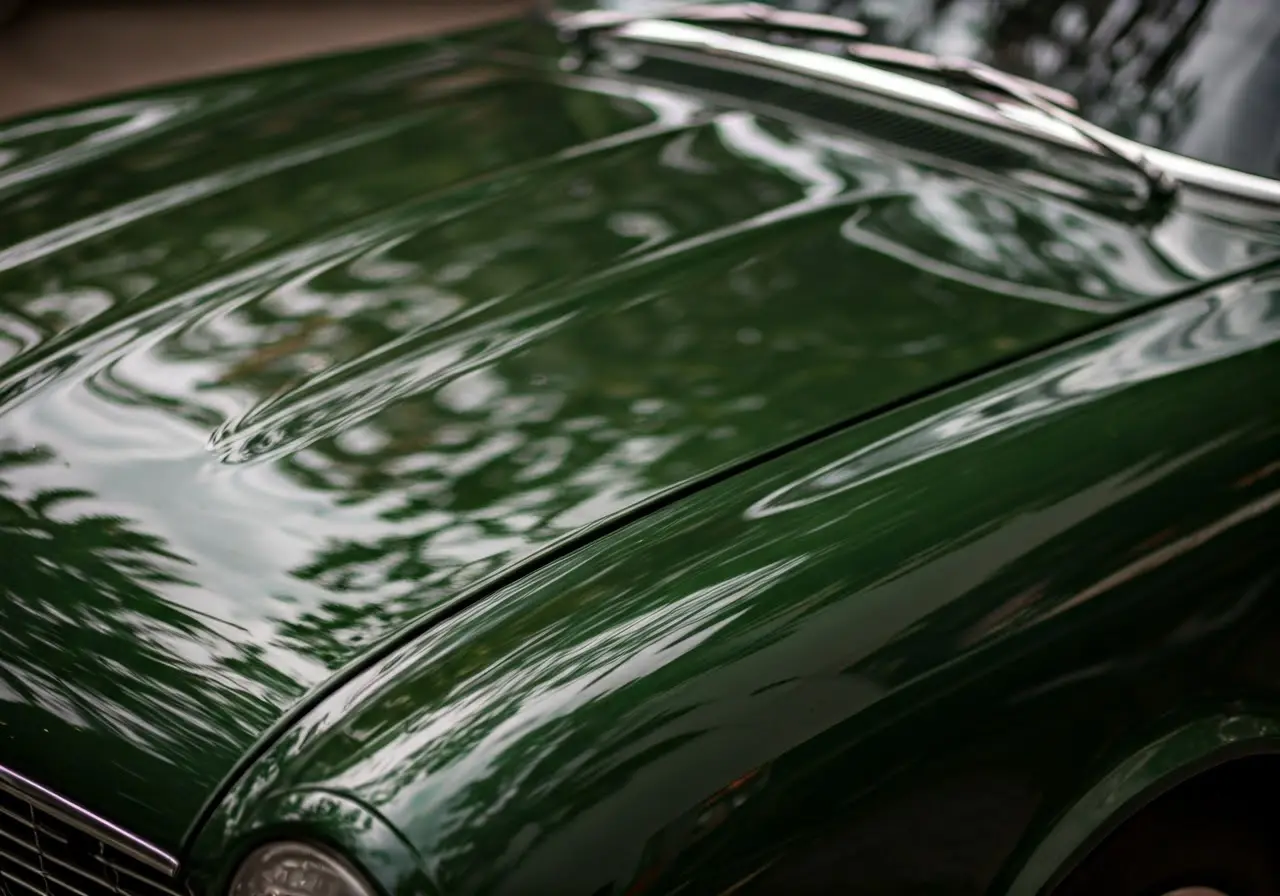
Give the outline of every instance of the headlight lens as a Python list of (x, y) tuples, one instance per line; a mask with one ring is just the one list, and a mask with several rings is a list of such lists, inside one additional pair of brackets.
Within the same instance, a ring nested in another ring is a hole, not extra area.
[(238, 870), (230, 888), (230, 896), (374, 896), (373, 891), (346, 863), (318, 848), (300, 842), (277, 842), (257, 849), (247, 857)]

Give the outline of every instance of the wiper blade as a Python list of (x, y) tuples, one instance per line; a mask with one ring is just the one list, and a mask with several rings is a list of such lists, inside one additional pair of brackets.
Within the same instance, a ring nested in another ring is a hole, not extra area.
[[(1178, 182), (1169, 171), (1151, 159), (1141, 147), (1083, 119), (1071, 111), (1076, 99), (1054, 88), (1008, 74), (973, 60), (938, 56), (858, 41), (847, 46), (852, 59), (842, 64), (862, 63), (860, 67), (909, 69), (938, 79), (997, 93), (1013, 99), (1072, 131), (1078, 139), (1140, 174), (1145, 184), (1138, 211), (1145, 216), (1162, 216), (1177, 192)], [(928, 106), (941, 106), (969, 118), (973, 116), (958, 99), (965, 96), (938, 86), (947, 98), (923, 91), (925, 79), (908, 78), (887, 72), (885, 76), (922, 85), (907, 91), (902, 86), (874, 85), (874, 81), (856, 72), (842, 72), (839, 56), (808, 52), (728, 35), (713, 29), (649, 15), (621, 14), (614, 11), (592, 11), (588, 23), (607, 21), (608, 37), (628, 43), (693, 50), (717, 57), (815, 76), (821, 79), (899, 97)], [(1026, 125), (991, 99), (974, 97), (967, 101), (980, 103), (996, 114), (1015, 124)], [(736, 8), (738, 3), (692, 7), (723, 12)], [(855, 21), (840, 20), (843, 24), (862, 29)], [(571, 22), (582, 13), (562, 17)], [(677, 13), (691, 6), (675, 7)], [(771, 13), (783, 12), (767, 6)], [(741, 4), (753, 8), (760, 4)]]
[(645, 12), (597, 9), (571, 13), (552, 13), (551, 18), (561, 33), (571, 37), (583, 36), (596, 31), (619, 27), (641, 20), (663, 20), (708, 25), (723, 25), (752, 27), (810, 35), (817, 37), (859, 38), (866, 34), (865, 26), (854, 20), (837, 16), (782, 9), (760, 2), (701, 4), (691, 3)]
[[(852, 43), (846, 48), (848, 53), (855, 58), (869, 63), (912, 71), (936, 74), (944, 77), (954, 73), (953, 69), (961, 60), (885, 45), (859, 41)], [(1005, 74), (1007, 78), (1040, 97), (1063, 108), (1074, 109), (1079, 105), (1076, 98), (1068, 92), (1051, 87), (1032, 80)]]
[[(1142, 152), (1108, 131), (1085, 120), (1066, 107), (1066, 103), (1053, 98), (1062, 92), (1006, 73), (979, 62), (962, 58), (935, 57), (920, 53), (864, 44), (853, 44), (849, 49), (852, 55), (867, 61), (886, 61), (890, 64), (927, 72), (944, 79), (994, 91), (1017, 100), (1075, 131), (1103, 153), (1116, 159), (1138, 173), (1145, 183), (1144, 206), (1163, 205), (1172, 199), (1178, 187), (1176, 179)], [(1075, 98), (1070, 98), (1071, 107), (1075, 106)]]

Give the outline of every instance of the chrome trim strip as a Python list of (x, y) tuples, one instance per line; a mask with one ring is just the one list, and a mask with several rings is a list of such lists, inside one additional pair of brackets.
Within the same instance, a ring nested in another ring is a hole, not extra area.
[[(700, 26), (658, 19), (632, 21), (607, 34), (608, 38), (647, 46), (698, 51), (710, 60), (721, 59), (763, 66), (771, 71), (792, 74), (858, 90), (934, 112), (940, 112), (1077, 149), (1095, 156), (1103, 154), (1087, 137), (1038, 110), (1015, 102), (990, 104), (973, 99), (957, 90), (846, 58), (800, 48), (780, 46)], [(1280, 181), (1203, 162), (1114, 135), (1116, 145), (1130, 148), (1134, 154), (1144, 155), (1183, 184), (1256, 202), (1280, 206)]]
[[(857, 59), (863, 59), (891, 66), (905, 66), (921, 72), (936, 71), (942, 74), (951, 65), (980, 65), (959, 57), (951, 59), (890, 46), (854, 41), (846, 48), (850, 55)], [(1078, 108), (1078, 101), (1072, 94), (1031, 80), (1000, 72), (1003, 78), (1051, 103), (1073, 111)]]
[[(738, 25), (832, 37), (856, 38), (865, 36), (867, 28), (855, 20), (839, 16), (786, 9), (759, 2), (731, 2), (721, 4), (681, 3), (663, 12), (665, 21), (704, 22), (719, 25)], [(570, 34), (575, 34), (615, 27), (652, 17), (643, 13), (611, 9), (589, 9), (580, 12), (566, 13), (551, 12), (550, 17), (557, 27)]]
[(179, 866), (177, 859), (162, 850), (39, 784), (8, 768), (0, 765), (0, 789), (32, 803), (71, 826), (104, 842), (132, 858), (171, 878), (176, 876)]

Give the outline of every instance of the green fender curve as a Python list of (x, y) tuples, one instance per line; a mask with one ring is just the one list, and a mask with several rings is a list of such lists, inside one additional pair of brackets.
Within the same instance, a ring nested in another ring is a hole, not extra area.
[(1050, 891), (1075, 864), (1127, 819), (1181, 783), (1213, 767), (1246, 756), (1280, 752), (1280, 719), (1265, 714), (1220, 714), (1187, 723), (1162, 734), (1128, 756), (1056, 817), (1019, 867), (1006, 892), (1008, 896), (1036, 896)]

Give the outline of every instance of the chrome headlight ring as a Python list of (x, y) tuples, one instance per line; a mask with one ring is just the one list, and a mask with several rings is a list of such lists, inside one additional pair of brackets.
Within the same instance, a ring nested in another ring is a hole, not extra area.
[(275, 841), (259, 847), (248, 855), (236, 872), (229, 890), (229, 896), (376, 896), (374, 889), (348, 863), (321, 847), (298, 841)]

